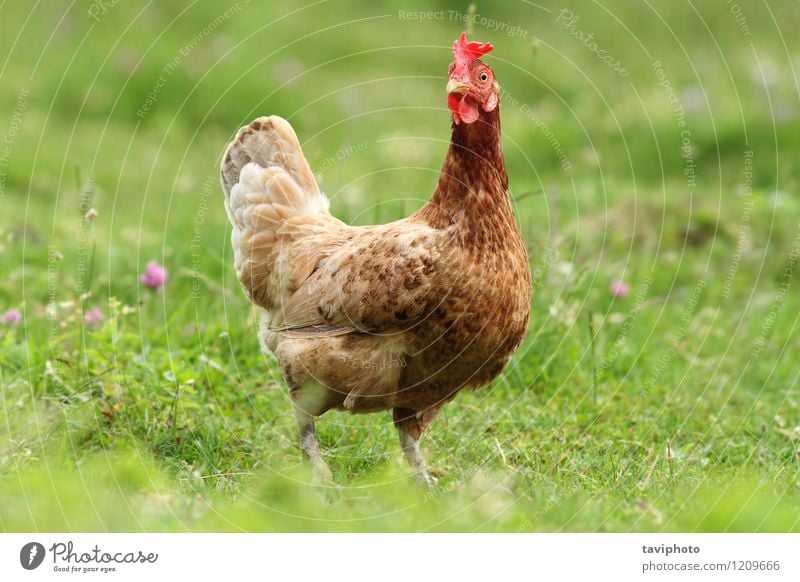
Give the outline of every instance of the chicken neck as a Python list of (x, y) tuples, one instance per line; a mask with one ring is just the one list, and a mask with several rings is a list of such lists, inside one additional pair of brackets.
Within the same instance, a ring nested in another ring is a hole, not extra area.
[(429, 202), (416, 215), (435, 228), (455, 227), (455, 231), (463, 236), (464, 242), (484, 240), (480, 232), (487, 230), (497, 231), (499, 227), (516, 226), (508, 193), (508, 179), (501, 146), (499, 106), (490, 112), (483, 111), (475, 123), (453, 123), (451, 142), (436, 189)]

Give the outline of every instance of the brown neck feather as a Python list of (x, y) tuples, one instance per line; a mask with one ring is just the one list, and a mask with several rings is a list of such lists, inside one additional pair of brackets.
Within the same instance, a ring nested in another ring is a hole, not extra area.
[(435, 192), (429, 202), (419, 211), (418, 216), (437, 228), (444, 228), (458, 222), (469, 228), (477, 226), (475, 221), (469, 218), (477, 218), (476, 214), (501, 212), (504, 216), (513, 215), (508, 197), (508, 179), (500, 142), (500, 119), (498, 106), (491, 112), (481, 111), (479, 119), (472, 123), (453, 124), (451, 142)]

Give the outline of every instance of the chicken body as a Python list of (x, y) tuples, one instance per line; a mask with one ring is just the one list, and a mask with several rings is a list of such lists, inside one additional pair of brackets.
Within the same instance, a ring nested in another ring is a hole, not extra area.
[(498, 375), (523, 339), (528, 325), (531, 286), (528, 260), (507, 192), (507, 177), (500, 150), (499, 107), (482, 114), (477, 123), (453, 124), (453, 137), (437, 188), (429, 202), (409, 218), (381, 226), (350, 227), (331, 215), (289, 123), (276, 116), (260, 118), (240, 130), (224, 156), (221, 172), (232, 233), (236, 273), (250, 298), (261, 310), (260, 340), (264, 350), (274, 353), (285, 376), (300, 428), (301, 448), (323, 475), (328, 474), (313, 429), (314, 418), (331, 409), (344, 409), (355, 413), (392, 410), (404, 452), (422, 481), (433, 482), (419, 453), (418, 441), (443, 405), (461, 389), (482, 387)]

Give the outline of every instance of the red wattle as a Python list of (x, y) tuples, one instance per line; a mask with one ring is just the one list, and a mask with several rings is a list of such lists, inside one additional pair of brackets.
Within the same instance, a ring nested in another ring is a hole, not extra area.
[(449, 93), (447, 97), (447, 104), (449, 108), (453, 114), (455, 123), (457, 124), (461, 122), (459, 111), (459, 96), (453, 93)]
[(479, 110), (476, 102), (470, 96), (464, 96), (459, 103), (459, 114), (463, 123), (473, 123), (479, 118)]

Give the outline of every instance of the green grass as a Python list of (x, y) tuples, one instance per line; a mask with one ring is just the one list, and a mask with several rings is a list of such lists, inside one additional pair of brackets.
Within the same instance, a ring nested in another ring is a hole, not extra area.
[[(234, 277), (217, 170), (220, 153), (235, 129), (259, 114), (281, 114), (293, 123), (338, 217), (355, 225), (399, 219), (421, 205), (434, 187), (450, 134), (443, 94), (450, 44), (464, 26), (447, 11), (466, 11), (466, 2), (364, 2), (189, 4), (119, 2), (91, 19), (89, 2), (51, 6), (5, 2), (0, 9), (0, 308), (22, 310), (22, 324), (0, 327), (0, 531), (150, 531), (797, 531), (800, 521), (800, 406), (798, 399), (800, 204), (800, 117), (796, 2), (741, 3), (748, 36), (726, 3), (652, 3), (633, 10), (622, 0), (572, 2), (573, 29), (557, 20), (562, 4), (478, 3), (477, 14), (521, 29), (516, 36), (475, 23), (473, 36), (496, 44), (490, 61), (505, 92), (502, 111), (506, 160), (535, 280), (531, 334), (500, 379), (478, 392), (461, 394), (437, 419), (422, 445), (440, 485), (430, 493), (413, 485), (404, 466), (389, 415), (326, 414), (317, 426), (338, 490), (315, 488), (298, 452), (289, 402), (276, 363), (259, 352), (253, 312)], [(150, 292), (137, 279), (151, 258), (165, 264), (170, 274), (165, 292)], [(668, 87), (682, 100), (696, 183), (689, 185), (681, 134)], [(622, 78), (576, 37), (593, 32), (596, 45), (623, 62), (630, 75)], [(106, 317), (97, 329), (82, 324), (82, 312), (97, 305)], [(400, 11), (444, 10), (444, 19), (401, 19)], [(608, 288), (618, 278), (630, 284), (630, 296), (614, 299)], [(162, 75), (165, 79), (147, 111), (137, 116)], [(89, 206), (100, 213), (93, 223), (82, 219)], [(668, 84), (662, 84), (652, 62), (659, 60)]]

